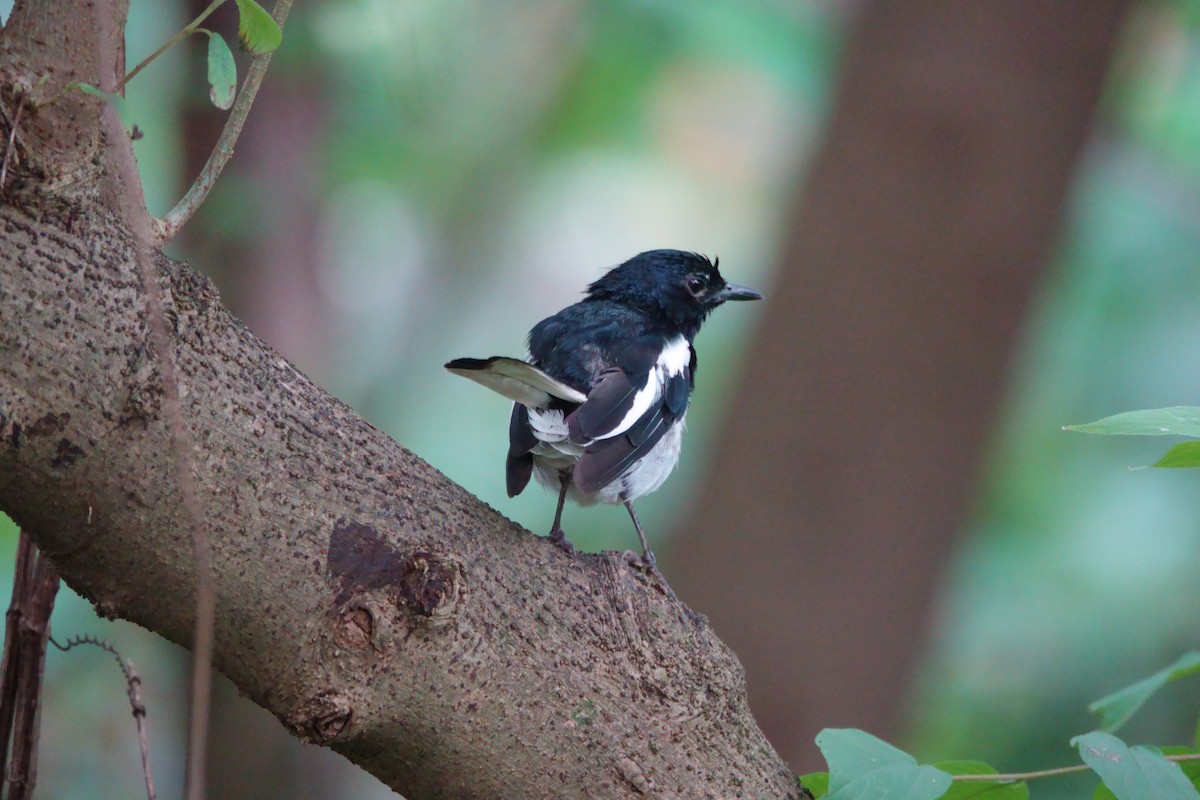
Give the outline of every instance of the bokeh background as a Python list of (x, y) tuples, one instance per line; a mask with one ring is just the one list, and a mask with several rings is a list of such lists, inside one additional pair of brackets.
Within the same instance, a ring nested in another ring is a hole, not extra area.
[[(172, 252), (215, 280), (228, 307), (307, 374), (439, 469), (538, 534), (549, 528), (554, 499), (536, 488), (511, 501), (503, 492), (507, 402), (440, 369), (456, 355), (522, 354), (529, 326), (570, 302), (605, 269), (646, 248), (675, 247), (719, 255), (727, 278), (764, 289), (768, 302), (721, 309), (697, 340), (701, 364), (681, 469), (639, 507), (671, 582), (741, 656), (762, 727), (797, 772), (821, 768), (812, 738), (822, 727), (860, 726), (928, 758), (982, 758), (1007, 771), (1071, 763), (1070, 736), (1093, 727), (1085, 704), (1198, 646), (1200, 494), (1195, 473), (1128, 469), (1154, 461), (1164, 442), (1066, 434), (1060, 426), (1134, 408), (1197, 404), (1200, 345), (1200, 2), (862, 2), (674, 0), (318, 0), (297, 5), (230, 170)], [(137, 747), (119, 673), (104, 653), (49, 653), (39, 790), (43, 798), (128, 798), (141, 792)], [(212, 797), (392, 797), (371, 777), (319, 748), (301, 746), (221, 678), (211, 750)], [(201, 37), (146, 69), (127, 89), (132, 118), (146, 134), (136, 146), (152, 214), (165, 214), (206, 158), (225, 116), (208, 104)], [(56, 637), (92, 632), (116, 644), (143, 674), (156, 779), (167, 795), (182, 783), (187, 654), (130, 624), (102, 620), (65, 588), (52, 620)], [(1167, 743), (1192, 739), (1200, 689), (1174, 685), (1127, 728), (1129, 741)], [(128, 36), (129, 64), (151, 52), (207, 3), (133, 1)], [(622, 508), (567, 509), (567, 533), (583, 549), (631, 548), (635, 541)], [(0, 520), (0, 593), (7, 592), (16, 532)], [(1041, 798), (1081, 796), (1089, 780), (1039, 783)], [(230, 35), (234, 9), (220, 9), (212, 26)]]

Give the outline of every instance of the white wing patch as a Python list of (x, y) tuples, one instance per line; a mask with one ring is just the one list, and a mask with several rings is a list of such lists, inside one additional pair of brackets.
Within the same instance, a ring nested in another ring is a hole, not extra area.
[(623, 434), (661, 399), (668, 379), (681, 373), (688, 367), (691, 357), (691, 349), (685, 337), (679, 336), (666, 343), (648, 377), (646, 385), (636, 393), (631, 407), (625, 416), (609, 433), (597, 438), (606, 439)]
[(662, 384), (666, 377), (672, 377), (681, 373), (688, 367), (691, 359), (691, 348), (687, 341), (684, 337), (680, 336), (666, 344), (657, 362), (656, 369), (660, 370), (663, 377)]

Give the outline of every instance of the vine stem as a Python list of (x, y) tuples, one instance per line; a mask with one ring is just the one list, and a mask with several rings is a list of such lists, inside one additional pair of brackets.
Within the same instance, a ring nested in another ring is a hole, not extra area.
[(120, 93), (126, 84), (148, 65), (172, 47), (196, 31), (201, 23), (227, 0), (212, 0), (214, 1), (190, 23), (177, 33), (169, 40), (137, 65), (121, 79), (113, 90), (114, 94)]
[[(272, 53), (268, 52), (254, 57), (251, 61), (245, 80), (230, 112), (223, 130), (207, 162), (191, 186), (175, 207), (160, 219), (152, 221), (158, 243), (161, 247), (171, 240), (187, 222), (207, 197), (217, 179), (233, 154), (235, 145), (271, 59)], [(277, 25), (282, 29), (293, 0), (276, 0), (272, 15)]]
[(141, 680), (132, 661), (125, 660), (118, 650), (107, 641), (87, 634), (68, 639), (65, 644), (61, 644), (51, 636), (47, 640), (61, 652), (66, 653), (81, 645), (90, 645), (100, 648), (112, 656), (117, 662), (127, 683), (127, 694), (131, 707), (137, 730), (148, 800), (157, 800), (148, 752), (148, 740), (145, 722), (147, 711), (140, 692)]
[[(951, 780), (958, 781), (983, 781), (1009, 783), (1062, 775), (1091, 770), (1087, 764), (1080, 764), (1071, 766), (1021, 773), (954, 775)], [(1178, 754), (1163, 756), (1167, 761), (1178, 762), (1200, 760), (1200, 754)]]

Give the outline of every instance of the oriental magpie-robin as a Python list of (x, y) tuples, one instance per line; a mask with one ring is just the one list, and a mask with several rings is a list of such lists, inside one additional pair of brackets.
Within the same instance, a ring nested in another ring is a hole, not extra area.
[(667, 249), (641, 253), (616, 267), (588, 287), (585, 299), (536, 324), (529, 335), (529, 361), (497, 356), (485, 359), (459, 358), (444, 365), (449, 371), (471, 379), (513, 400), (506, 468), (507, 492), (511, 498), (523, 491), (532, 476), (559, 496), (550, 540), (573, 552), (560, 524), (567, 496), (582, 505), (624, 503), (642, 544), (644, 565), (655, 572), (655, 562), (632, 501), (659, 488), (677, 463), (683, 427), (698, 364), (692, 343), (709, 313), (727, 300), (758, 300), (763, 296), (753, 289), (729, 283), (719, 274), (718, 263), (698, 254)]

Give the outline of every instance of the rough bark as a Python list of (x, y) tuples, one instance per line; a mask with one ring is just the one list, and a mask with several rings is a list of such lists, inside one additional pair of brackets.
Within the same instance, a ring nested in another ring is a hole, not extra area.
[[(1127, 3), (1122, 0), (999, 0), (972, 2), (875, 2), (865, 7), (850, 40), (831, 124), (805, 187), (740, 394), (678, 547), (667, 558), (679, 576), (674, 588), (708, 614), (746, 664), (753, 702), (770, 741), (801, 772), (820, 763), (812, 740), (821, 727), (856, 726), (884, 736), (894, 735), (939, 573), (972, 502), (981, 459), (998, 408), (1010, 356), (1035, 282), (1050, 255), (1074, 167), (1083, 148)], [(726, 580), (706, 580), (717, 569)]]
[[(794, 781), (748, 714), (742, 668), (715, 636), (615, 554), (572, 558), (497, 514), (317, 387), (226, 312), (211, 284), (181, 264), (156, 257), (202, 515), (211, 543), (217, 599), (215, 664), (246, 694), (306, 740), (331, 746), (410, 798), (581, 797), (798, 797)], [(79, 133), (100, 130), (98, 101), (74, 104), (70, 125), (46, 124), (43, 136), (25, 138), (0, 209), (0, 506), (38, 543), (66, 580), (104, 615), (129, 619), (186, 646), (192, 634), (195, 573), (188, 512), (174, 483), (175, 465), (163, 411), (163, 386), (130, 237), (113, 205), (121, 193), (104, 191), (106, 150), (129, 145)], [(93, 41), (82, 3), (39, 5), (36, 11), (75, 27), (72, 47), (48, 53), (9, 26), (0, 57), (0, 96), (12, 100), (14, 80), (51, 65), (99, 85), (107, 76), (78, 42)], [(75, 173), (68, 185), (50, 179), (65, 152)], [(44, 122), (41, 109), (28, 111), (30, 130)], [(14, 20), (32, 7), (19, 2)]]

